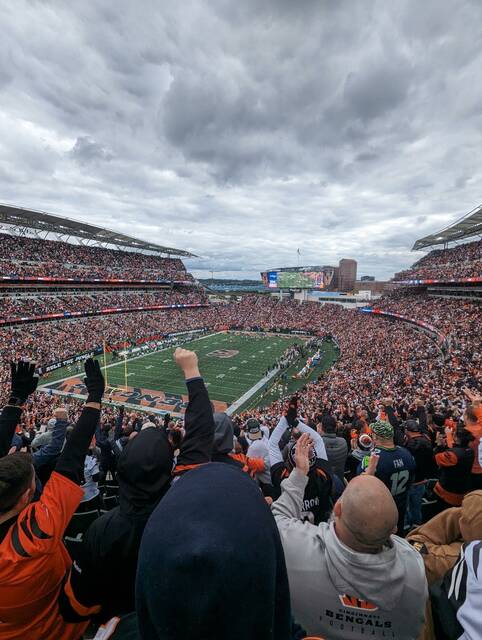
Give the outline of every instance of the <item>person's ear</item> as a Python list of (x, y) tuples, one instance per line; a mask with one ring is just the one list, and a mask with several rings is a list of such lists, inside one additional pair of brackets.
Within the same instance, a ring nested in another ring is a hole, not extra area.
[(336, 517), (339, 518), (341, 517), (342, 509), (341, 500), (337, 500), (337, 502), (335, 503), (333, 511)]
[(20, 508), (20, 511), (26, 507), (31, 501), (34, 494), (34, 489), (33, 491), (31, 487), (28, 487), (23, 493), (20, 497), (20, 498), (17, 504)]

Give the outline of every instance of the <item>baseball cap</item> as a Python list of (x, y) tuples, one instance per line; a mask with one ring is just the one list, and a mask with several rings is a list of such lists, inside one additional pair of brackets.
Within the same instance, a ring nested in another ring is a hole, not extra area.
[(260, 424), (258, 420), (254, 418), (251, 418), (246, 421), (245, 428), (249, 439), (254, 440), (260, 439), (264, 436), (261, 430)]
[(368, 434), (361, 434), (358, 438), (357, 442), (358, 446), (359, 449), (365, 451), (369, 451), (373, 449), (373, 441), (370, 435)]
[(394, 433), (392, 425), (388, 422), (383, 420), (378, 420), (375, 422), (370, 424), (370, 427), (374, 435), (375, 435), (383, 439), (388, 439), (393, 438)]

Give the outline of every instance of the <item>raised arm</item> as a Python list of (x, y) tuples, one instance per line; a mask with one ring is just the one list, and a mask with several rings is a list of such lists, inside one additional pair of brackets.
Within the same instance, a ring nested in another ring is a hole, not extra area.
[(422, 400), (416, 400), (416, 412), (421, 432), (427, 433), (428, 429), (427, 420), (427, 415), (425, 407)]
[(282, 416), (279, 421), (277, 425), (273, 431), (269, 439), (268, 445), (268, 449), (270, 465), (272, 467), (275, 465), (283, 462), (283, 457), (279, 445), (281, 439), (286, 430), (290, 428), (285, 416)]
[(28, 397), (36, 390), (39, 378), (35, 373), (36, 364), (29, 361), (19, 360), (19, 362), (10, 362), (11, 376), (11, 381), (10, 396), (7, 405), (4, 407), (0, 416), (0, 458), (8, 454), (16, 427), (19, 421), (23, 407)]
[(311, 440), (316, 453), (316, 457), (319, 459), (326, 460), (327, 462), (328, 458), (324, 442), (322, 438), (317, 431), (308, 426), (299, 420), (297, 426), (300, 431), (307, 434)]
[(77, 423), (58, 460), (55, 470), (46, 484), (39, 500), (24, 510), (19, 518), (17, 529), (19, 550), (31, 556), (45, 554), (56, 548), (64, 533), (66, 527), (81, 500), (83, 493), (80, 484), (85, 456), (99, 419), (101, 401), (105, 384), (98, 363), (90, 359), (85, 362), (86, 375), (85, 382), (88, 392), (87, 402)]
[(182, 444), (174, 473), (179, 474), (197, 465), (209, 462), (211, 459), (215, 428), (212, 408), (207, 391), (199, 370), (197, 355), (193, 352), (178, 347), (173, 354), (177, 364), (183, 372), (188, 392), (189, 400), (185, 415), (185, 437)]
[(88, 393), (87, 401), (77, 423), (72, 432), (57, 463), (55, 471), (71, 480), (77, 484), (81, 482), (85, 457), (99, 421), (100, 416), (101, 402), (105, 387), (105, 382), (98, 362), (90, 358), (85, 363), (86, 378), (85, 383)]
[(302, 522), (302, 517), (304, 494), (308, 479), (307, 475), (309, 471), (309, 451), (311, 444), (309, 434), (304, 434), (298, 439), (295, 455), (295, 459), (296, 467), (287, 479), (283, 480), (281, 485), (282, 493), (280, 497), (273, 503), (271, 508), (279, 529), (283, 541), (283, 545), (286, 553), (286, 545), (290, 540), (290, 531), (303, 529), (314, 526), (308, 523)]

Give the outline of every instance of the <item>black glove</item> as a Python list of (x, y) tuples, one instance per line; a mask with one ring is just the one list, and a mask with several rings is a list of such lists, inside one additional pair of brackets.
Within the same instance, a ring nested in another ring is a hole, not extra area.
[(10, 363), (11, 371), (11, 387), (10, 398), (8, 402), (9, 405), (19, 406), (24, 404), (27, 399), (36, 389), (38, 384), (39, 378), (35, 373), (35, 363), (23, 360)]
[(297, 413), (297, 409), (298, 399), (295, 395), (289, 402), (287, 408), (285, 412), (285, 416), (289, 426), (292, 428), (297, 426), (299, 421), (296, 417)]
[(89, 357), (84, 364), (86, 375), (84, 382), (88, 392), (86, 403), (92, 402), (100, 403), (105, 389), (105, 381), (100, 368), (99, 362)]

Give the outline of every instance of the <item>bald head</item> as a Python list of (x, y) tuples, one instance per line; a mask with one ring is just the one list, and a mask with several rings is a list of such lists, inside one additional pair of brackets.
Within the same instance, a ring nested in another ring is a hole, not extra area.
[(343, 542), (356, 551), (365, 552), (374, 552), (382, 547), (388, 540), (391, 534), (396, 531), (398, 519), (398, 511), (392, 496), (386, 486), (376, 477), (369, 475), (360, 475), (349, 483), (342, 496), (335, 506), (336, 528), (337, 534)]

